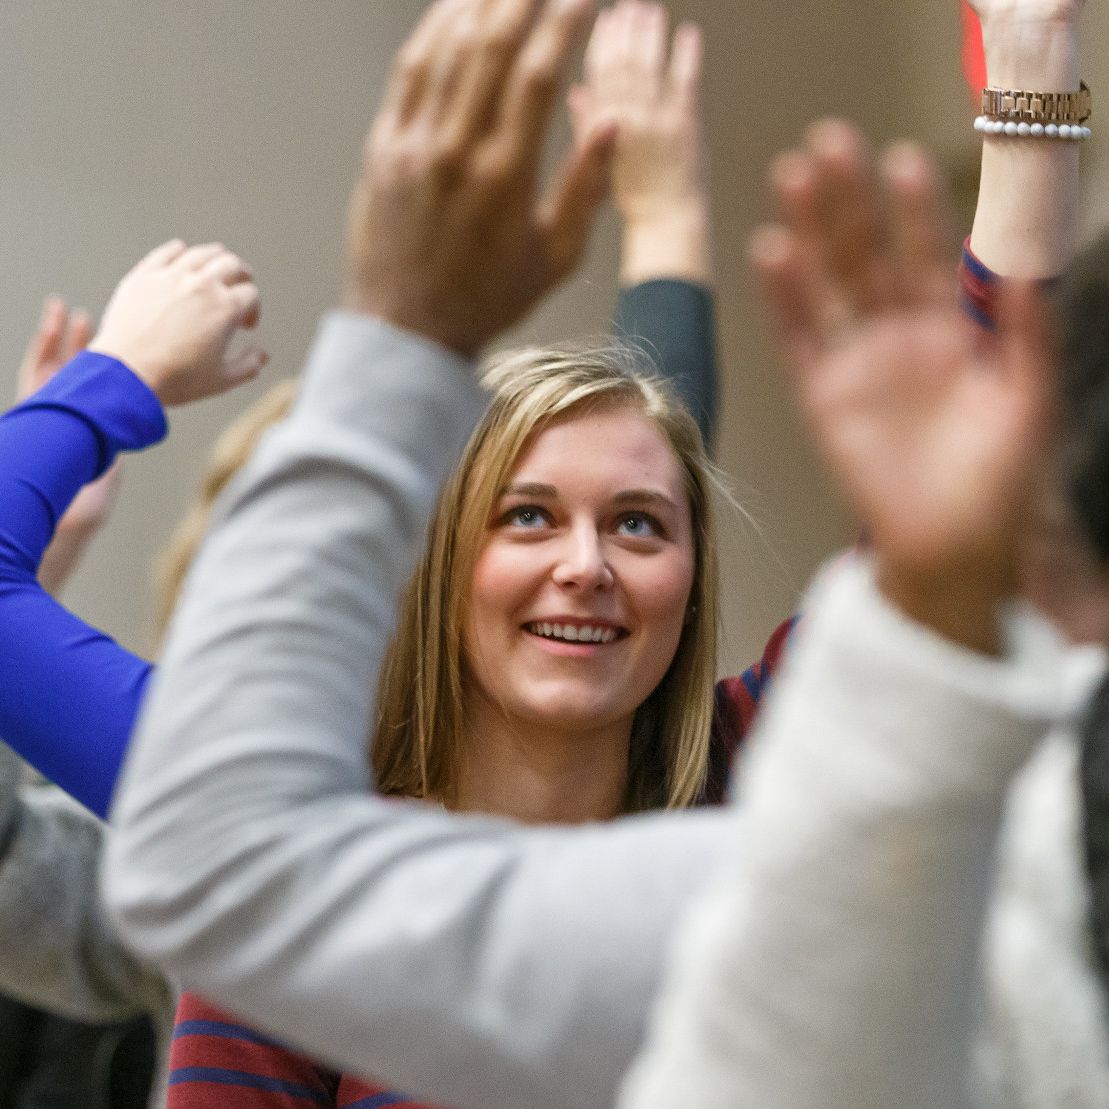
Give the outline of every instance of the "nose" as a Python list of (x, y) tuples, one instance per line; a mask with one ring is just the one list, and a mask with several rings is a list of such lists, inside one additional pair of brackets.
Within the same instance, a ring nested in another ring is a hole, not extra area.
[(560, 550), (553, 571), (553, 579), (560, 587), (587, 590), (606, 589), (612, 585), (614, 578), (606, 558), (601, 538), (594, 526), (583, 524), (568, 531)]

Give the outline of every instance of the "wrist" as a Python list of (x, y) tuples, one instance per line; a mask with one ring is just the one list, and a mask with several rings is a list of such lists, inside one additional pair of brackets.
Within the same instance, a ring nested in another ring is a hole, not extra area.
[(957, 645), (986, 655), (998, 655), (1001, 648), (1000, 608), (1012, 594), (1009, 577), (993, 566), (978, 572), (965, 568), (934, 574), (922, 573), (890, 565), (879, 558), (876, 568), (876, 579), (879, 590), (906, 617)]
[(712, 281), (712, 267), (707, 206), (702, 199), (685, 204), (679, 203), (638, 212), (625, 218), (622, 236), (620, 279), (622, 284), (629, 285), (657, 278), (676, 278), (707, 284)]
[(1067, 92), (1077, 90), (1080, 79), (1080, 48), (1077, 20), (1074, 15), (1022, 19), (1018, 16), (997, 13), (992, 21), (982, 20), (983, 43), (988, 84), (995, 87)]

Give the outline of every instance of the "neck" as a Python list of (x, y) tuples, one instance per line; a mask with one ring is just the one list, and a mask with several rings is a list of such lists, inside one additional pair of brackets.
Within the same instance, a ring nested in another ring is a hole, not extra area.
[(527, 823), (577, 823), (609, 819), (621, 813), (627, 780), (631, 720), (625, 720), (596, 729), (542, 728), (530, 723), (514, 722), (489, 705), (471, 711), (454, 800), (450, 807), (462, 811), (480, 812), (509, 817)]

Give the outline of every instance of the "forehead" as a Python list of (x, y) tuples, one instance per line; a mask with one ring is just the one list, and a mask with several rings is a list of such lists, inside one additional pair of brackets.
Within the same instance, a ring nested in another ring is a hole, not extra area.
[(663, 431), (654, 420), (631, 407), (619, 406), (593, 409), (561, 418), (534, 433), (526, 442), (510, 471), (509, 481), (541, 481), (569, 491), (580, 488), (610, 489), (655, 488), (677, 501), (685, 500), (681, 464)]

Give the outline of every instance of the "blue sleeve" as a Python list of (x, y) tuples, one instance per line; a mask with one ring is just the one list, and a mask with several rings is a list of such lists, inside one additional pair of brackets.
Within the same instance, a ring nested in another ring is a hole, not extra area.
[(38, 566), (60, 518), (81, 487), (105, 472), (119, 451), (146, 447), (163, 437), (167, 428), (162, 408), (151, 390), (123, 364), (107, 356), (83, 352), (33, 396), (0, 417), (0, 735), (21, 756), (98, 815), (105, 815), (152, 666), (68, 612), (42, 589), (37, 580)]
[(615, 313), (614, 330), (619, 337), (642, 347), (656, 362), (660, 371), (673, 385), (697, 421), (707, 448), (711, 448), (716, 414), (717, 378), (714, 303), (712, 292), (704, 285), (677, 279), (654, 279), (621, 289)]

